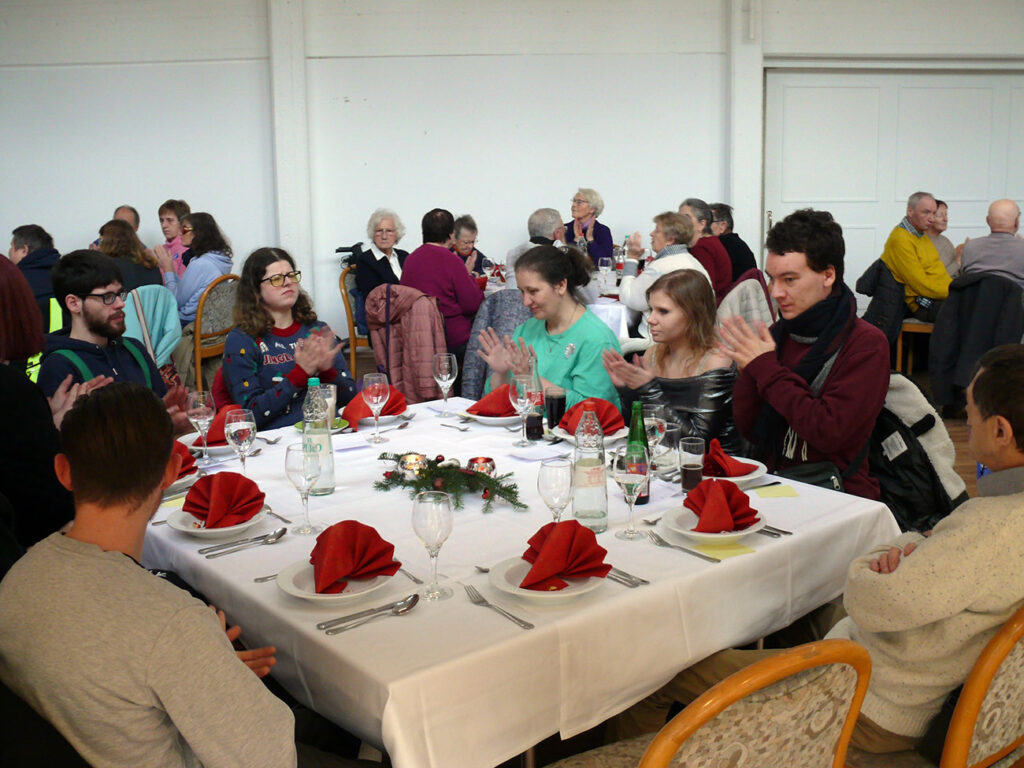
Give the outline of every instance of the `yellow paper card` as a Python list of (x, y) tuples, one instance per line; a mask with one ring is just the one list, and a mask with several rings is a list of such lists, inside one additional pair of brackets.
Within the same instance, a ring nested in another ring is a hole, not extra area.
[(753, 489), (757, 494), (763, 498), (773, 498), (798, 497), (798, 494), (792, 486), (786, 485), (773, 486)]
[(720, 559), (724, 559), (746, 554), (753, 553), (755, 550), (736, 541), (734, 542), (715, 544), (701, 544), (693, 546), (694, 549), (704, 554)]
[(186, 497), (182, 495), (181, 497), (165, 502), (160, 505), (163, 508), (182, 508)]

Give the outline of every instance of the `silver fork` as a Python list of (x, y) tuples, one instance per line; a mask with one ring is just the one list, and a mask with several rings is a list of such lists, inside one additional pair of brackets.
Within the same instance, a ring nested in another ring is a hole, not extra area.
[(269, 445), (274, 445), (278, 443), (282, 438), (282, 434), (272, 439), (267, 438), (257, 434), (255, 438), (264, 442)]
[(439, 426), (455, 429), (461, 432), (466, 432), (470, 428), (466, 426), (460, 426), (453, 424), (448, 423), (444, 423)]
[(654, 531), (648, 531), (648, 535), (654, 544), (660, 547), (673, 548), (684, 552), (703, 560), (714, 563), (721, 563), (720, 559), (696, 551), (679, 545), (673, 544), (664, 539)]
[(488, 607), (494, 610), (522, 628), (528, 630), (534, 628), (534, 625), (519, 618), (508, 612), (502, 608), (487, 601), (478, 590), (469, 584), (463, 585), (471, 602), (476, 605)]

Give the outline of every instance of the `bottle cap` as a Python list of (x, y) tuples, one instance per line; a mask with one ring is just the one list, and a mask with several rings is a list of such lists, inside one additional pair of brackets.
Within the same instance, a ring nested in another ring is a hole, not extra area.
[(594, 402), (588, 399), (583, 402), (583, 411), (589, 411), (596, 412), (595, 406)]
[(320, 386), (320, 381), (318, 377), (311, 377), (308, 379), (307, 386), (309, 387)]

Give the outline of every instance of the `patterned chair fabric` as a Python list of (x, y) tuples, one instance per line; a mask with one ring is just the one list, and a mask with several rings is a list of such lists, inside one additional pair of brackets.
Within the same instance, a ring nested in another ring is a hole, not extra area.
[(1024, 734), (1024, 644), (1018, 642), (1007, 656), (990, 684), (974, 727), (968, 764), (972, 765), (997, 752)]
[(475, 318), (463, 362), (462, 396), (474, 400), (479, 399), (483, 393), (484, 383), (492, 371), (476, 352), (480, 349), (479, 334), (490, 326), (501, 336), (512, 333), (514, 329), (531, 317), (531, 313), (523, 304), (519, 290), (505, 288), (486, 297)]
[[(789, 766), (830, 768), (834, 761), (834, 749), (850, 709), (857, 683), (857, 672), (847, 664), (836, 663), (806, 670), (753, 693), (735, 702), (702, 726), (681, 745), (669, 765), (690, 768), (775, 768)], [(633, 768), (637, 765), (655, 735), (647, 735), (599, 748), (556, 763), (557, 768)]]

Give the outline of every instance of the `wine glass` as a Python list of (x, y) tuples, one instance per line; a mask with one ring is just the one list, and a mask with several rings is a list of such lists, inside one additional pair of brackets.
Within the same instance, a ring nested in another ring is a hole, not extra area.
[(446, 493), (434, 491), (420, 492), (413, 502), (412, 523), (414, 531), (425, 546), (430, 557), (432, 568), (432, 581), (419, 593), (424, 600), (442, 600), (451, 597), (453, 593), (452, 589), (438, 585), (437, 560), (440, 549), (452, 531), (453, 521), (451, 497)]
[(551, 458), (542, 461), (538, 474), (537, 485), (538, 491), (542, 499), (552, 512), (554, 522), (559, 522), (562, 512), (572, 499), (574, 487), (573, 466), (572, 462), (567, 459), (559, 458)]
[(667, 422), (664, 411), (663, 406), (656, 404), (643, 404), (642, 409), (645, 430), (649, 448), (653, 456), (659, 453), (657, 449), (661, 446), (665, 433)]
[(509, 383), (509, 401), (522, 419), (522, 428), (521, 439), (512, 445), (518, 447), (528, 447), (532, 444), (526, 439), (526, 414), (533, 405), (531, 393), (533, 377), (529, 374), (524, 375), (515, 375)]
[(600, 281), (603, 292), (608, 292), (609, 289), (608, 276), (611, 270), (612, 263), (612, 259), (608, 257), (600, 257), (598, 260), (598, 267), (600, 275)]
[(320, 458), (313, 445), (306, 445), (304, 440), (303, 443), (289, 445), (286, 450), (286, 473), (289, 479), (300, 494), (304, 507), (304, 523), (290, 529), (291, 533), (298, 535), (310, 535), (315, 534), (323, 530), (322, 526), (315, 526), (311, 524), (309, 517), (308, 499), (310, 490), (319, 478), (320, 474)]
[(612, 466), (614, 478), (625, 495), (629, 508), (628, 528), (615, 532), (616, 538), (633, 541), (645, 538), (643, 533), (636, 528), (634, 517), (634, 503), (649, 480), (649, 454), (647, 449), (640, 445), (634, 444), (619, 447), (614, 452)]
[(255, 439), (256, 431), (256, 425), (253, 411), (245, 409), (234, 409), (227, 412), (225, 422), (225, 436), (227, 441), (235, 451), (241, 461), (242, 474), (245, 475), (245, 461)]
[(449, 392), (458, 374), (458, 363), (454, 354), (448, 353), (436, 353), (433, 357), (433, 376), (443, 394), (443, 408), (439, 418), (448, 418), (452, 416), (447, 410), (447, 400)]
[(363, 377), (362, 397), (374, 416), (375, 426), (375, 435), (368, 441), (376, 444), (387, 442), (388, 438), (379, 436), (379, 420), (380, 414), (389, 398), (390, 390), (386, 374), (380, 373), (366, 373)]
[(193, 390), (188, 392), (187, 405), (187, 414), (189, 420), (201, 436), (203, 444), (203, 454), (197, 463), (200, 467), (207, 466), (211, 463), (208, 452), (207, 434), (216, 412), (212, 395), (209, 391)]

